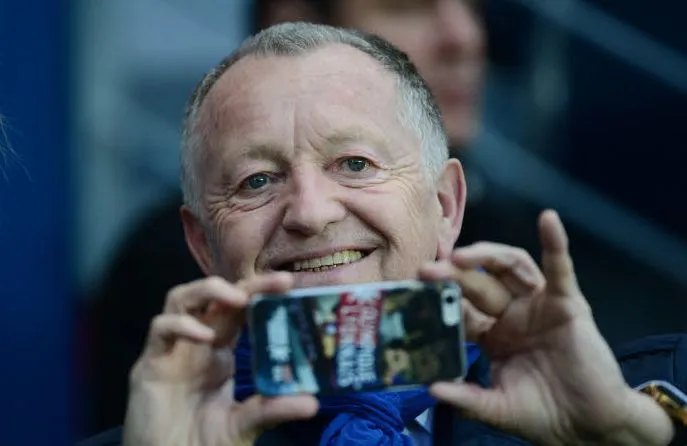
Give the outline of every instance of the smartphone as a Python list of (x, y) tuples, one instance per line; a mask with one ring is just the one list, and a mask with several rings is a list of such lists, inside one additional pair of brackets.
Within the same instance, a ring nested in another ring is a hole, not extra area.
[(667, 381), (653, 380), (642, 384), (635, 389), (647, 394), (653, 398), (675, 421), (681, 428), (682, 434), (685, 435), (684, 429), (687, 429), (687, 395)]
[(265, 396), (275, 396), (305, 393), (320, 395), (333, 395), (364, 391), (413, 388), (440, 380), (452, 380), (464, 378), (466, 371), (465, 339), (461, 308), (461, 289), (453, 282), (426, 282), (410, 280), (298, 289), (282, 294), (258, 295), (251, 302), (247, 314), (252, 345), (253, 369), (257, 392)]

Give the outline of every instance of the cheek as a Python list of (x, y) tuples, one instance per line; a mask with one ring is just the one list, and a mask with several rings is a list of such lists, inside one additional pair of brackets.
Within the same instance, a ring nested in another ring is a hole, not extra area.
[[(414, 224), (425, 225), (436, 217), (437, 213), (437, 199), (436, 194), (431, 193), (428, 187), (422, 187), (423, 179), (419, 179), (415, 183), (402, 183), (402, 194), (398, 194), (403, 198), (403, 204), (409, 217)], [(420, 174), (416, 176), (420, 178)]]
[(249, 215), (233, 215), (218, 219), (217, 231), (219, 235), (218, 244), (220, 259), (220, 267), (223, 275), (232, 281), (236, 281), (254, 273), (256, 260), (263, 249), (269, 237), (273, 220), (260, 212), (253, 212)]
[(399, 181), (393, 188), (353, 199), (350, 200), (352, 212), (367, 223), (389, 241), (391, 249), (404, 251), (408, 255), (414, 255), (419, 247), (422, 258), (427, 256), (426, 250), (435, 250), (436, 240), (432, 239), (437, 229), (437, 222), (440, 216), (434, 204), (435, 198), (428, 193), (404, 182)]
[(403, 218), (405, 225), (405, 233), (401, 235), (404, 249), (408, 251), (408, 255), (412, 255), (416, 260), (421, 262), (434, 259), (436, 256), (436, 250), (438, 235), (439, 224), (441, 217), (441, 213), (438, 205), (436, 196), (431, 194), (426, 190), (420, 190), (413, 188), (412, 193), (404, 194), (404, 214), (399, 218)]

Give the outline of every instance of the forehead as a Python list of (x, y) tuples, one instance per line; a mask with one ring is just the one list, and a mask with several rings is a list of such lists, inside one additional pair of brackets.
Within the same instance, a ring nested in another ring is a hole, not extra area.
[(299, 56), (246, 57), (238, 62), (221, 77), (206, 99), (200, 118), (211, 121), (212, 137), (225, 143), (259, 139), (261, 143), (273, 145), (296, 141), (303, 137), (328, 136), (323, 133), (339, 132), (345, 128), (359, 136), (366, 133), (386, 138), (399, 131), (398, 115), (399, 99), (395, 79), (380, 64), (367, 54), (346, 45), (330, 45)]

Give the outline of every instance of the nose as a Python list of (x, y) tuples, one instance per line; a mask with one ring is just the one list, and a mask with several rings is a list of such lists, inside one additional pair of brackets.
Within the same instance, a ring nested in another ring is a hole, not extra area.
[(454, 52), (458, 52), (466, 54), (472, 53), (479, 49), (483, 43), (483, 32), (481, 22), (474, 8), (467, 4), (467, 0), (437, 0), (435, 11), (435, 30), (436, 34), (440, 40), (444, 49)]
[(329, 225), (344, 219), (347, 212), (345, 207), (337, 195), (339, 185), (332, 180), (317, 166), (303, 166), (293, 172), (292, 182), (287, 202), (282, 224), (285, 230), (308, 237), (320, 234)]

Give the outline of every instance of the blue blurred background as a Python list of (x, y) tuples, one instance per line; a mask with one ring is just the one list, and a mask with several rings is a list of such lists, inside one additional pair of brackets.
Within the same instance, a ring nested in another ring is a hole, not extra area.
[[(0, 144), (10, 149), (0, 159), (0, 336), (0, 434), (4, 445), (68, 444), (93, 430), (88, 380), (92, 324), (88, 311), (94, 288), (117, 253), (117, 247), (144, 214), (178, 187), (178, 138), (184, 102), (200, 76), (237, 45), (249, 30), (249, 0), (118, 0), (114, 1), (0, 0), (0, 108), (4, 131)], [(474, 155), (496, 180), (531, 202), (560, 209), (564, 221), (573, 221), (617, 251), (617, 255), (634, 258), (657, 276), (687, 289), (687, 34), (683, 23), (687, 13), (687, 2), (676, 0), (648, 1), (642, 0), (491, 0), (487, 19), (492, 55), (482, 131)], [(611, 341), (621, 341), (624, 320), (621, 311), (603, 327)], [(633, 305), (621, 296), (596, 296), (598, 307), (610, 309)], [(675, 301), (664, 307), (665, 314), (683, 313), (687, 331), (687, 304)]]

